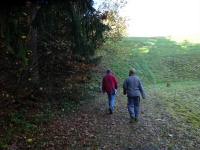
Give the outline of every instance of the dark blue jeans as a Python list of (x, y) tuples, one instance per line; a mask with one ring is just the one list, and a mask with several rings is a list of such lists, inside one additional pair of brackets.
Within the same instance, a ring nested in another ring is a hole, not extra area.
[(128, 97), (128, 110), (131, 118), (135, 118), (133, 117), (138, 118), (139, 116), (139, 111), (140, 101), (140, 97), (138, 96), (134, 97)]

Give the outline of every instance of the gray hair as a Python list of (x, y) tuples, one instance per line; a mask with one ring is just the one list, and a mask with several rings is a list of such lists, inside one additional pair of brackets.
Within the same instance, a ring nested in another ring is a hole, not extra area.
[(129, 75), (132, 75), (136, 74), (136, 69), (135, 68), (131, 68), (129, 71)]

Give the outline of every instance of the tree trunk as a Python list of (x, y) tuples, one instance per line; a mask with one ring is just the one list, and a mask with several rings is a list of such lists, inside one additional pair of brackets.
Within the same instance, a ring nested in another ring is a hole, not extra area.
[(31, 65), (32, 67), (31, 70), (32, 68), (31, 72), (32, 80), (34, 83), (38, 83), (39, 81), (39, 68), (38, 63), (39, 65), (38, 61), (39, 55), (38, 57), (37, 44), (37, 29), (35, 29), (31, 27), (30, 38), (31, 36), (30, 43), (30, 48), (32, 51), (32, 63)]
[(28, 17), (28, 22), (30, 26), (29, 39), (28, 48), (29, 46), (29, 48), (32, 52), (31, 74), (32, 81), (35, 83), (39, 83), (39, 61), (38, 63), (39, 59), (38, 49), (38, 32), (36, 27), (35, 29), (32, 25), (32, 23), (35, 19), (37, 15), (37, 13), (39, 9), (36, 8), (38, 7), (34, 7), (32, 10), (32, 12), (29, 18)]

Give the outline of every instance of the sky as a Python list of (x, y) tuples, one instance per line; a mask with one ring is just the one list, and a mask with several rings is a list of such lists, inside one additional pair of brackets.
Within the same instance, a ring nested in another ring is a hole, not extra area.
[[(128, 20), (127, 22), (128, 26), (127, 30), (128, 32), (128, 36), (140, 36), (144, 37), (159, 36), (167, 36), (179, 38), (189, 38), (195, 40), (195, 39), (200, 41), (200, 0), (127, 0), (127, 5), (120, 12), (121, 16), (126, 16)], [(97, 3), (100, 0), (96, 0)]]

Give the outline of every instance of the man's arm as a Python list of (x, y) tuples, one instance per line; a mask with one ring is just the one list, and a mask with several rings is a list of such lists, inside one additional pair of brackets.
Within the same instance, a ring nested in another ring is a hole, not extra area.
[(126, 95), (127, 93), (127, 85), (126, 81), (127, 83), (126, 79), (123, 84), (123, 94)]
[(146, 97), (143, 86), (140, 80), (139, 81), (139, 89), (143, 99), (147, 98)]
[(102, 92), (105, 93), (105, 76), (102, 81)]
[(114, 79), (115, 89), (118, 89), (118, 82), (116, 77), (114, 77)]

